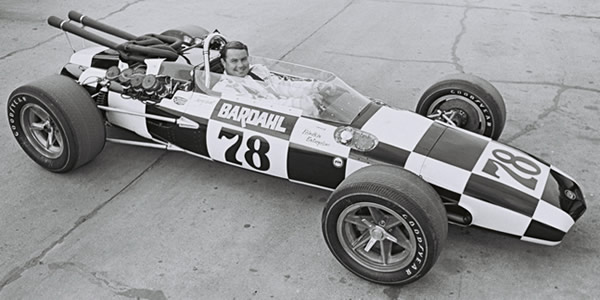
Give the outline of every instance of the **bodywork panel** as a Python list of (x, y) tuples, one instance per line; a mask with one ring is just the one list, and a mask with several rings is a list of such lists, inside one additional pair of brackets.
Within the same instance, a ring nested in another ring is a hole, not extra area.
[[(469, 217), (466, 225), (475, 225), (515, 236), (523, 240), (550, 245), (557, 244), (585, 209), (582, 193), (574, 181), (552, 166), (517, 149), (476, 134), (438, 122), (408, 111), (399, 110), (371, 102), (348, 114), (351, 110), (343, 111), (343, 102), (338, 102), (344, 114), (344, 120), (330, 116), (322, 119), (303, 116), (301, 110), (287, 107), (267, 106), (257, 101), (220, 95), (209, 95), (197, 90), (186, 91), (178, 90), (172, 97), (150, 104), (126, 97), (116, 92), (108, 91), (108, 106), (141, 114), (151, 114), (175, 119), (183, 117), (197, 125), (193, 128), (140, 116), (107, 111), (106, 116), (110, 123), (134, 132), (144, 138), (171, 144), (203, 157), (296, 182), (331, 190), (336, 188), (342, 180), (360, 168), (375, 164), (388, 164), (404, 168), (420, 176), (434, 187), (446, 205), (461, 209)], [(93, 78), (103, 77), (106, 71), (95, 66), (115, 63), (101, 47), (74, 54), (71, 63), (78, 63), (87, 68), (80, 77), (80, 84), (95, 86)], [(351, 147), (335, 139), (335, 131), (342, 126), (350, 126), (375, 138), (375, 146), (367, 151)], [(147, 72), (155, 74), (187, 72), (188, 68), (179, 68), (172, 62), (165, 68), (162, 60), (151, 60)], [(566, 189), (577, 195), (575, 199), (566, 199)], [(339, 80), (332, 74), (328, 79)]]

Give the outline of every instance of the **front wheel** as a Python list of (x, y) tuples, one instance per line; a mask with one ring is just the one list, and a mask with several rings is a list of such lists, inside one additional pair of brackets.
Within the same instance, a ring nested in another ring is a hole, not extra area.
[(443, 78), (424, 92), (417, 105), (416, 113), (468, 130), (482, 135), (497, 140), (503, 131), (506, 117), (506, 110), (504, 100), (496, 88), (489, 82), (479, 77), (468, 74), (453, 74)]
[(74, 169), (92, 160), (103, 149), (105, 142), (105, 131), (103, 119), (87, 91), (73, 80), (62, 75), (53, 75), (17, 88), (11, 95), (7, 103), (7, 108), (9, 124), (14, 136), (21, 147), (34, 161), (46, 169), (53, 172), (66, 172)]
[(397, 167), (379, 165), (366, 167), (356, 172), (343, 181), (330, 197), (324, 209), (322, 220), (323, 235), (330, 250), (341, 264), (356, 275), (372, 282), (384, 284), (406, 284), (416, 280), (426, 274), (435, 263), (440, 253), (447, 234), (447, 218), (441, 200), (433, 188), (416, 175)]

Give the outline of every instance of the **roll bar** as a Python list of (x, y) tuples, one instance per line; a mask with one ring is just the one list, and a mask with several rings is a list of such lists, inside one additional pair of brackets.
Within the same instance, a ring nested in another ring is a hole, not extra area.
[(205, 86), (210, 89), (210, 46), (213, 38), (218, 37), (223, 38), (221, 39), (226, 40), (226, 38), (221, 34), (217, 32), (213, 32), (206, 37), (204, 41), (203, 47), (203, 51), (205, 70)]

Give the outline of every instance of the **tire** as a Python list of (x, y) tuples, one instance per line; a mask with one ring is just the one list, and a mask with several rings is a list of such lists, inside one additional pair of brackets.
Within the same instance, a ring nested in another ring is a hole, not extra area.
[(204, 28), (199, 26), (193, 25), (186, 25), (175, 28), (168, 30), (161, 34), (174, 37), (181, 39), (185, 45), (189, 46), (194, 38), (203, 38), (207, 36), (210, 32)]
[(454, 74), (445, 77), (425, 91), (417, 104), (416, 113), (435, 119), (458, 126), (462, 128), (491, 138), (497, 140), (501, 134), (504, 128), (506, 117), (506, 110), (505, 103), (501, 95), (495, 87), (487, 81), (479, 77), (468, 74)]
[(432, 187), (416, 175), (398, 167), (379, 165), (366, 167), (357, 171), (344, 180), (328, 199), (322, 215), (322, 229), (325, 240), (332, 253), (341, 264), (353, 273), (369, 281), (381, 284), (405, 284), (415, 281), (427, 273), (435, 263), (441, 251), (447, 235), (448, 226), (446, 214), (441, 199)]
[(50, 171), (60, 173), (67, 172), (88, 163), (100, 153), (104, 146), (106, 137), (104, 123), (100, 114), (88, 92), (72, 79), (59, 75), (52, 75), (20, 87), (11, 93), (7, 105), (9, 124), (14, 136), (21, 147), (36, 163)]

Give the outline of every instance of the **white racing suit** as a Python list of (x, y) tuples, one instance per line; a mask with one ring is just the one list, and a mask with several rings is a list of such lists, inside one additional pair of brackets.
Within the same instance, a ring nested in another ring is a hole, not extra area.
[(244, 77), (238, 77), (224, 74), (211, 90), (226, 94), (244, 97), (248, 97), (262, 102), (265, 101), (271, 104), (287, 106), (301, 109), (305, 115), (313, 116), (317, 116), (319, 112), (317, 106), (322, 97), (319, 93), (320, 88), (325, 83), (317, 83), (316, 81), (288, 80), (272, 74), (264, 65), (253, 65), (249, 71), (255, 76), (247, 75)]

